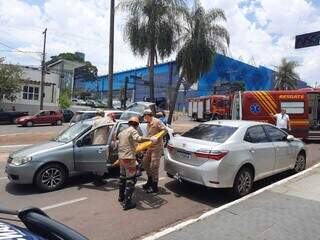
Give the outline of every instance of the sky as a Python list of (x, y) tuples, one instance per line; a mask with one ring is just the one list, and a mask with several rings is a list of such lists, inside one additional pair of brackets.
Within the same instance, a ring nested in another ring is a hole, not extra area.
[[(41, 54), (43, 42), (43, 30), (47, 27), (47, 60), (51, 56), (63, 52), (84, 52), (88, 60), (98, 67), (99, 75), (108, 74), (109, 10), (110, 0), (0, 0), (0, 56), (5, 57), (6, 61), (14, 64), (33, 65), (38, 66), (41, 62)], [(294, 40), (296, 35), (311, 32), (320, 31), (320, 0), (199, 0), (206, 9), (215, 8), (220, 8), (224, 10), (228, 21), (224, 24), (230, 33), (231, 39), (228, 56), (257, 66), (261, 65), (272, 68), (280, 63), (282, 57), (297, 61), (301, 65), (296, 69), (302, 79), (312, 86), (320, 85), (320, 46), (301, 49), (294, 49)], [(126, 14), (117, 10), (115, 21), (115, 34), (114, 67), (115, 72), (146, 66), (147, 59), (134, 56), (131, 51), (128, 43), (126, 42), (122, 31), (126, 20)], [(170, 57), (162, 61), (174, 60), (175, 54)]]

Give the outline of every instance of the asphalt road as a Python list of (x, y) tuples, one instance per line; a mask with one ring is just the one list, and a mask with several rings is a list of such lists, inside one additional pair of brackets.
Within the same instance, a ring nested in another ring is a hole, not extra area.
[[(162, 166), (161, 169), (160, 193), (156, 195), (144, 193), (140, 185), (145, 181), (145, 177), (139, 179), (135, 197), (137, 204), (137, 208), (129, 211), (123, 211), (117, 200), (117, 177), (116, 173), (111, 174), (101, 186), (94, 183), (95, 178), (90, 175), (83, 175), (72, 178), (69, 182), (66, 188), (55, 192), (47, 193), (39, 193), (33, 186), (23, 185), (15, 185), (9, 182), (4, 176), (4, 171), (5, 161), (0, 163), (0, 185), (1, 207), (16, 209), (28, 206), (34, 206), (45, 208), (47, 213), (52, 217), (75, 229), (91, 239), (120, 239), (118, 240), (136, 239), (188, 218), (197, 216), (206, 211), (220, 206), (234, 200), (226, 190), (220, 190), (208, 189), (194, 184), (188, 183), (181, 184), (176, 181), (166, 177)], [(320, 152), (319, 145), (315, 144), (309, 144), (308, 147), (309, 156), (307, 161), (309, 167), (320, 160), (318, 156)], [(290, 176), (290, 173), (283, 173), (276, 176), (256, 183), (255, 189), (261, 188), (286, 177)]]
[(55, 131), (59, 132), (64, 130), (64, 129), (68, 127), (69, 123), (62, 123), (64, 124), (60, 126), (44, 125), (37, 125), (33, 127), (24, 127), (12, 124), (0, 124), (0, 137), (4, 137), (6, 135), (16, 134), (20, 134), (24, 133), (25, 134), (37, 132), (41, 131), (44, 132), (50, 132)]

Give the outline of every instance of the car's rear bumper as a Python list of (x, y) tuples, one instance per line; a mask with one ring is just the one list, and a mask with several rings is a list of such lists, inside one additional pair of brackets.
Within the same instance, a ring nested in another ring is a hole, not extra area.
[(228, 188), (233, 186), (233, 182), (224, 180), (227, 178), (220, 179), (219, 176), (220, 161), (210, 160), (206, 162), (199, 166), (195, 166), (183, 163), (172, 159), (167, 149), (165, 149), (164, 154), (164, 167), (166, 172), (171, 175), (181, 179), (209, 187), (218, 188)]
[(36, 168), (30, 163), (26, 163), (26, 164), (19, 166), (15, 166), (8, 164), (7, 163), (5, 171), (10, 181), (14, 183), (21, 184), (32, 184), (33, 182), (33, 178), (36, 171)]

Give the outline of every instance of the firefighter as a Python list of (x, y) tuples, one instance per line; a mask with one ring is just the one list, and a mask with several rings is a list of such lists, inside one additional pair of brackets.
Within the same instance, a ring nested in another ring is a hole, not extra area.
[(92, 129), (96, 129), (94, 132), (92, 144), (95, 145), (107, 144), (107, 140), (109, 133), (109, 128), (105, 127), (101, 127), (114, 122), (109, 118), (105, 117), (105, 115), (104, 111), (99, 109), (98, 111), (97, 109), (95, 120), (93, 124)]
[(128, 121), (129, 127), (118, 134), (117, 138), (118, 140), (118, 152), (120, 163), (120, 169), (119, 192), (119, 196), (118, 201), (123, 203), (123, 209), (128, 210), (136, 207), (136, 204), (132, 200), (132, 196), (134, 192), (136, 180), (136, 171), (137, 173), (135, 154), (135, 149), (139, 141), (140, 142), (148, 141), (150, 140), (154, 142), (157, 140), (153, 137), (149, 138), (144, 138), (139, 135), (137, 131), (139, 124), (139, 120), (137, 117), (133, 117)]
[[(143, 189), (148, 193), (157, 193), (158, 191), (159, 172), (160, 160), (163, 153), (164, 144), (163, 142), (163, 138), (161, 137), (147, 150), (144, 156), (143, 161), (144, 168), (146, 171), (148, 178), (147, 183), (143, 185)], [(163, 130), (166, 130), (166, 128), (162, 122), (158, 119), (154, 117), (151, 110), (144, 110), (144, 120), (148, 123), (147, 127), (148, 135), (149, 137), (154, 135), (158, 133)]]

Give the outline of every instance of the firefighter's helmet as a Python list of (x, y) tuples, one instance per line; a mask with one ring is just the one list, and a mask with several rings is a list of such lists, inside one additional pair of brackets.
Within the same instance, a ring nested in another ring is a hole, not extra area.
[(139, 118), (137, 117), (131, 117), (128, 122), (129, 124), (138, 125), (140, 124)]

